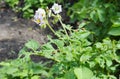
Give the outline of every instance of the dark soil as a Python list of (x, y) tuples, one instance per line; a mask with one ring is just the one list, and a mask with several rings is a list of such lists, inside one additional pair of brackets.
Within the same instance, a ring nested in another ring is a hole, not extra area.
[[(6, 7), (0, 7), (0, 61), (3, 61), (8, 59), (12, 59), (16, 58), (18, 53), (19, 53), (19, 50), (23, 48), (24, 44), (31, 39), (33, 39), (37, 41), (41, 44), (45, 43), (47, 40), (46, 35), (47, 35), (45, 30), (44, 29), (40, 29), (38, 25), (37, 27), (36, 25), (32, 20), (28, 20), (19, 18), (18, 19), (16, 15), (12, 10), (5, 8)], [(35, 57), (33, 57), (34, 61), (35, 59)], [(37, 56), (36, 58), (39, 59)], [(2, 5), (3, 6), (3, 3)], [(1, 4), (0, 5), (1, 6)]]

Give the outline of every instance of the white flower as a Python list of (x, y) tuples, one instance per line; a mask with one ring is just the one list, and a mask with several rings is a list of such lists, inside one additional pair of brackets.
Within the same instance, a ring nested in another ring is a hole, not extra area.
[(62, 12), (62, 8), (61, 5), (56, 4), (55, 2), (54, 4), (51, 9), (52, 9), (55, 14), (57, 14), (61, 12)]
[(40, 25), (40, 26), (46, 23), (44, 21), (43, 19), (37, 18), (38, 19), (34, 19), (34, 22)]
[(34, 16), (34, 22), (35, 22), (40, 25), (44, 24), (45, 23), (44, 20), (46, 16), (45, 10), (41, 8), (39, 8), (36, 12)]
[(36, 15), (40, 16), (44, 18), (46, 15), (46, 13), (44, 9), (40, 8), (36, 11), (35, 15)]

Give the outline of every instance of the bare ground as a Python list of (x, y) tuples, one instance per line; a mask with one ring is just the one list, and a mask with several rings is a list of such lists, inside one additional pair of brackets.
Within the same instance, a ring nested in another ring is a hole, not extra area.
[(0, 61), (6, 60), (8, 59), (12, 59), (16, 58), (19, 51), (23, 47), (25, 43), (31, 39), (33, 39), (37, 41), (41, 44), (45, 43), (47, 41), (46, 34), (45, 30), (41, 29), (37, 26), (36, 25), (32, 20), (27, 20), (19, 18), (17, 18), (15, 13), (11, 10), (4, 8), (0, 8)]

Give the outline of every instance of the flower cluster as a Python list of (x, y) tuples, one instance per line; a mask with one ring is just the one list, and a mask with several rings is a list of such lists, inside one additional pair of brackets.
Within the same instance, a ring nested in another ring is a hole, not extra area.
[(44, 24), (44, 20), (46, 16), (45, 10), (41, 8), (39, 8), (36, 12), (34, 16), (34, 22), (35, 22), (40, 25)]
[[(40, 8), (35, 12), (34, 18), (34, 22), (40, 25), (41, 26), (47, 24), (45, 23), (46, 21), (46, 13), (44, 9)], [(48, 12), (48, 17), (50, 17), (52, 13), (53, 10), (54, 14), (60, 14), (58, 13), (62, 12), (62, 8), (60, 4), (59, 6), (57, 3), (54, 3), (54, 4), (50, 10)], [(52, 10), (52, 11), (51, 12), (51, 10)]]

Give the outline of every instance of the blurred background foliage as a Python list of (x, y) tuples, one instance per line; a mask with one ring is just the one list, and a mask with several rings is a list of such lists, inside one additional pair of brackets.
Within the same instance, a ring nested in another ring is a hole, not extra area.
[(108, 34), (111, 35), (116, 36), (120, 36), (120, 30), (119, 32), (120, 28), (120, 4), (119, 6), (120, 1), (118, 0), (79, 0), (78, 2), (73, 5), (73, 6), (69, 8), (68, 15), (70, 16), (71, 20), (71, 22), (80, 21), (87, 21), (89, 22), (87, 26), (85, 27), (88, 29), (94, 32), (94, 35), (98, 37), (97, 38), (95, 37), (96, 40), (100, 40), (107, 36)]

